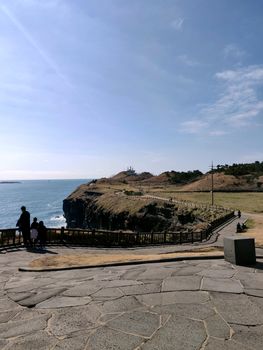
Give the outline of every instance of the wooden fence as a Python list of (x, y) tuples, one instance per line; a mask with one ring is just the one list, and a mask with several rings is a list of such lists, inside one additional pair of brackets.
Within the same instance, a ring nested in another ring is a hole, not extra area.
[[(146, 245), (177, 244), (201, 242), (209, 238), (215, 229), (227, 221), (234, 217), (234, 211), (212, 222), (208, 229), (200, 231), (163, 232), (141, 232), (113, 231), (89, 229), (73, 229), (61, 227), (62, 228), (47, 228), (47, 244), (58, 245), (63, 244), (74, 245), (112, 247), (122, 246), (124, 247)], [(15, 228), (8, 229), (0, 229), (0, 249), (13, 246), (20, 246), (23, 241), (21, 233)]]

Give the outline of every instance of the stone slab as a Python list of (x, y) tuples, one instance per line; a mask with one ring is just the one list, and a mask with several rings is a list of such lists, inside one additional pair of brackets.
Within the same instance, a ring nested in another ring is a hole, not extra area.
[(203, 290), (210, 291), (214, 291), (228, 293), (235, 293), (239, 294), (243, 293), (243, 288), (239, 281), (234, 279), (213, 278), (204, 277), (201, 289)]
[(135, 311), (126, 313), (108, 322), (107, 325), (111, 328), (128, 333), (130, 333), (141, 336), (146, 337), (150, 337), (158, 329), (160, 322), (160, 316), (156, 314), (150, 312), (140, 311)]
[(172, 304), (168, 305), (156, 306), (152, 308), (152, 311), (161, 314), (180, 316), (186, 318), (188, 318), (200, 320), (204, 320), (215, 315), (215, 312), (212, 306), (213, 305), (208, 302), (204, 304)]
[(68, 307), (83, 305), (85, 305), (91, 302), (91, 298), (89, 297), (73, 297), (59, 296), (51, 299), (46, 300), (36, 305), (37, 310), (38, 309), (52, 309)]
[(144, 272), (140, 274), (137, 278), (140, 281), (145, 281), (149, 280), (151, 281), (162, 280), (170, 276), (172, 273), (171, 269), (167, 269), (163, 268), (157, 266), (156, 268), (149, 268)]
[(172, 276), (191, 276), (201, 272), (201, 271), (205, 268), (201, 266), (189, 265), (191, 266), (187, 266), (180, 268), (179, 266), (179, 269), (174, 269), (176, 270), (172, 272)]
[(74, 333), (78, 331), (84, 330), (95, 327), (96, 324), (101, 314), (97, 306), (92, 304), (87, 306), (69, 308), (58, 310), (53, 316), (49, 323), (53, 334), (60, 337)]
[(187, 350), (200, 349), (202, 344), (206, 338), (206, 334), (203, 322), (172, 316), (163, 327), (158, 330), (153, 336), (153, 337), (142, 345), (141, 350)]
[(94, 300), (102, 301), (107, 300), (112, 300), (120, 298), (125, 295), (124, 294), (119, 288), (104, 288), (91, 295), (91, 298)]
[(31, 318), (26, 323), (24, 320), (20, 321), (16, 321), (10, 322), (4, 324), (0, 324), (0, 338), (4, 339), (11, 338), (29, 333), (36, 331), (45, 329), (47, 325), (47, 320), (48, 320), (50, 316), (46, 315), (42, 315), (44, 316)]
[(186, 276), (175, 276), (173, 277), (167, 278), (163, 281), (162, 290), (163, 292), (172, 291), (181, 291), (186, 290), (184, 291), (189, 291), (200, 290), (201, 278), (200, 276), (193, 276), (190, 278)]
[(120, 332), (106, 327), (101, 327), (95, 331), (95, 333), (90, 336), (87, 349), (92, 350), (108, 350), (112, 349), (117, 350), (133, 350), (139, 346), (144, 340), (144, 338), (129, 334)]
[(35, 332), (35, 333), (20, 337), (14, 341), (10, 342), (10, 345), (5, 349), (8, 350), (35, 350), (33, 349), (41, 350), (45, 350), (53, 348), (58, 341), (56, 338), (43, 331), (38, 331), (40, 332)]
[(252, 296), (263, 298), (263, 289), (260, 290), (256, 289), (244, 289), (244, 293), (247, 295)]
[[(263, 314), (261, 309), (256, 303), (251, 301), (251, 298), (243, 294), (219, 293), (212, 293), (212, 301), (217, 310), (226, 322), (230, 324), (234, 324), (255, 326), (263, 324)], [(257, 298), (261, 300), (263, 298)]]
[(180, 304), (184, 303), (189, 304), (193, 303), (195, 304), (199, 304), (207, 302), (209, 299), (209, 295), (207, 292), (201, 291), (176, 291), (174, 292), (167, 292), (150, 294), (140, 295), (136, 296), (136, 297), (140, 302), (149, 306), (165, 305), (174, 304)]
[(35, 305), (45, 301), (46, 300), (51, 298), (52, 297), (57, 295), (65, 290), (65, 288), (59, 288), (55, 289), (56, 288), (49, 290), (40, 292), (24, 299), (18, 301), (18, 302), (21, 306), (25, 306), (30, 307), (35, 306)]
[(202, 271), (197, 274), (204, 277), (218, 278), (232, 278), (234, 275), (236, 271), (233, 269), (214, 269), (210, 268), (212, 269), (207, 269)]
[(16, 316), (19, 312), (19, 310), (9, 310), (11, 311), (0, 312), (0, 323), (5, 323), (7, 322)]
[(59, 341), (54, 348), (54, 350), (82, 350), (86, 348), (86, 344), (88, 340), (89, 335), (90, 335), (89, 331), (84, 331), (86, 332), (80, 332), (76, 333), (70, 337), (68, 337), (64, 339)]
[(113, 302), (112, 301), (108, 301), (104, 302), (102, 306), (100, 306), (102, 313), (124, 312), (127, 311), (137, 309), (142, 307), (142, 304), (133, 296), (125, 296), (123, 297), (118, 299)]
[(211, 337), (208, 340), (207, 344), (206, 344), (204, 349), (207, 350), (251, 350), (251, 347), (248, 347), (244, 346), (241, 344), (231, 340), (224, 340)]
[(263, 346), (263, 326), (249, 327), (238, 325), (233, 325), (234, 332), (233, 339), (235, 341), (239, 343), (254, 349), (255, 350), (262, 350)]
[(229, 339), (230, 337), (230, 327), (222, 318), (219, 314), (215, 314), (209, 317), (205, 320), (207, 332), (210, 337), (214, 337), (224, 339)]
[(161, 289), (160, 281), (156, 283), (150, 283), (137, 285), (131, 286), (120, 287), (120, 288), (125, 295), (137, 295), (153, 293), (159, 293)]
[(106, 283), (104, 282), (98, 282), (90, 281), (86, 281), (86, 282), (76, 286), (68, 289), (64, 292), (63, 291), (63, 295), (68, 296), (80, 296), (78, 297), (88, 296), (94, 293), (95, 293), (105, 286)]

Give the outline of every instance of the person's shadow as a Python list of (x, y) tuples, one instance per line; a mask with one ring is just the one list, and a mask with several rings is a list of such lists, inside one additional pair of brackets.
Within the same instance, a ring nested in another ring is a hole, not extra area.
[(54, 255), (58, 254), (57, 252), (46, 249), (40, 249), (29, 247), (27, 249), (28, 252), (38, 254), (56, 254)]
[(260, 261), (256, 262), (257, 263), (253, 266), (250, 267), (260, 270), (263, 270), (263, 262), (258, 262)]

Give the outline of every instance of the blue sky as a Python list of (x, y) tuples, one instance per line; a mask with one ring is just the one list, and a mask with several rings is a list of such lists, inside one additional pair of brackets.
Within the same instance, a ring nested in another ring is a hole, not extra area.
[(1, 0), (0, 5), (0, 179), (89, 178), (109, 176), (132, 165), (138, 172), (147, 171), (157, 174), (167, 170), (208, 170), (212, 160), (217, 164), (263, 160), (263, 48), (260, 41), (263, 36), (263, 0), (132, 0)]

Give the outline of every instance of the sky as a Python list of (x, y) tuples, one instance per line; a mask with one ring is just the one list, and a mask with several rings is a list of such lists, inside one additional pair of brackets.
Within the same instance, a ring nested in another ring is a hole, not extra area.
[(263, 161), (263, 47), (261, 42), (263, 35), (263, 0), (87, 0), (0, 0), (0, 180), (22, 179), (87, 178), (110, 176), (131, 166), (138, 172), (147, 171), (157, 174), (169, 170), (184, 171), (198, 169), (204, 172), (208, 171), (211, 164), (229, 164), (243, 162)]

